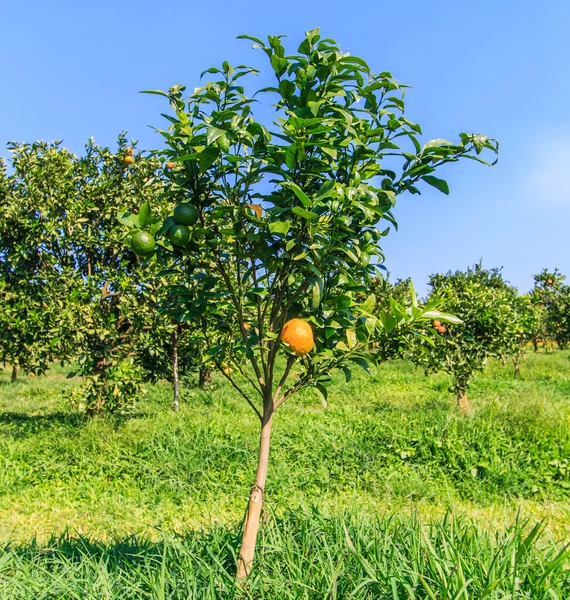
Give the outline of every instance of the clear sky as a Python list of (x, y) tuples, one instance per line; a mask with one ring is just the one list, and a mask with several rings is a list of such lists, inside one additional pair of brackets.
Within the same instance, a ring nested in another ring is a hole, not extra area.
[(0, 2), (0, 42), (3, 51), (0, 72), (0, 155), (7, 156), (4, 142), (62, 139), (67, 147), (78, 153), (89, 136), (109, 145), (123, 129), (146, 150), (161, 144), (148, 125), (162, 125), (159, 113), (167, 109), (162, 98), (136, 93), (145, 88), (166, 89), (174, 83), (184, 83), (190, 90), (199, 85), (199, 72), (226, 59), (235, 64), (265, 65), (259, 51), (251, 50), (251, 42), (235, 39), (237, 35), (287, 34), (295, 51), (304, 31), (319, 26), (324, 36), (335, 38), (347, 51), (366, 59), (375, 71), (391, 71), (396, 78), (413, 86), (406, 97), (408, 118), (422, 125), (427, 140), (438, 137), (454, 140), (460, 131), (482, 133), (501, 140), (500, 163), (491, 169), (470, 161), (447, 167), (444, 175), (452, 185), (450, 197), (426, 188), (424, 195), (401, 197), (395, 211), (401, 230), (390, 235), (384, 246), (392, 277), (411, 277), (423, 293), (428, 274), (465, 267), (481, 259), (486, 267), (503, 266), (506, 278), (525, 292), (531, 287), (533, 274), (545, 267), (558, 267), (570, 277), (570, 0), (479, 0), (475, 2), (408, 0), (402, 3), (367, 0), (352, 3), (317, 0), (202, 2), (28, 0), (28, 2)]

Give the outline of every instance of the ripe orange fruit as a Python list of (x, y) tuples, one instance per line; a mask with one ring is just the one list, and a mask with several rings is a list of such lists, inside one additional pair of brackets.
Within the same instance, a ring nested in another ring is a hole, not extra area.
[(127, 155), (132, 156), (135, 154), (135, 150), (132, 148), (128, 148), (126, 151)]
[(244, 323), (244, 329), (247, 331), (249, 331), (251, 327), (249, 323)]
[(169, 169), (173, 169), (175, 167), (175, 163), (171, 162), (167, 162), (166, 164), (166, 168)]
[(552, 285), (553, 284), (553, 280), (552, 279), (548, 279), (547, 283), (548, 285)]
[(225, 367), (223, 370), (223, 372), (224, 374), (229, 376), (230, 375), (232, 371), (231, 371), (230, 367)]
[(314, 346), (314, 339), (311, 325), (302, 319), (295, 318), (286, 322), (281, 333), (281, 341), (290, 347), (293, 352), (298, 355), (304, 355), (310, 352)]
[(438, 320), (434, 320), (432, 324), (434, 328), (440, 327), (442, 325), (440, 321)]
[(437, 327), (437, 329), (438, 333), (442, 334), (446, 333), (447, 330), (445, 326), (441, 325)]
[(128, 155), (124, 157), (124, 162), (126, 165), (130, 165), (134, 163), (135, 160), (133, 156), (129, 155)]
[(258, 219), (262, 219), (263, 210), (260, 204), (246, 204), (247, 207), (254, 211)]

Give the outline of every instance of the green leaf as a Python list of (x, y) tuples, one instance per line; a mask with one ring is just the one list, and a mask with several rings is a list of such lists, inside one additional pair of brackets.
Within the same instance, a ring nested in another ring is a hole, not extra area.
[(361, 310), (368, 313), (372, 313), (376, 304), (376, 297), (374, 294), (370, 294), (366, 300), (361, 306)]
[(312, 294), (312, 307), (315, 311), (317, 309), (321, 302), (322, 297), (323, 285), (321, 280), (317, 279), (313, 285)]
[(473, 143), (474, 143), (477, 154), (480, 154), (484, 148), (486, 143), (487, 143), (488, 139), (485, 135), (477, 134), (473, 136)]
[(214, 144), (217, 139), (225, 135), (226, 132), (223, 130), (212, 126), (208, 127), (207, 134), (206, 133), (207, 144), (210, 145)]
[(420, 178), (440, 191), (447, 195), (449, 194), (449, 187), (448, 183), (444, 180), (430, 175), (425, 175)]
[(439, 320), (443, 322), (446, 322), (454, 324), (460, 324), (464, 322), (457, 317), (453, 315), (448, 314), (437, 311), (427, 311), (422, 314), (422, 318), (432, 320)]
[(346, 334), (348, 345), (348, 346), (351, 350), (357, 343), (357, 338), (356, 333), (352, 330), (346, 330)]
[(159, 95), (169, 98), (167, 97), (170, 97), (168, 93), (160, 90), (143, 90), (138, 93), (152, 94)]
[(135, 214), (129, 211), (120, 210), (117, 214), (117, 220), (123, 225), (131, 229), (139, 226), (139, 222), (138, 215)]
[(292, 182), (279, 182), (283, 186), (291, 189), (297, 197), (303, 204), (303, 205), (307, 207), (312, 205), (312, 203), (308, 196), (305, 193), (296, 183)]
[(328, 393), (326, 387), (322, 384), (317, 382), (316, 384), (315, 382), (315, 390), (320, 398), (322, 403), (325, 408), (327, 408), (327, 401)]
[(306, 210), (300, 207), (293, 207), (292, 212), (301, 217), (310, 221), (316, 219), (319, 215), (313, 212), (309, 211)]
[(368, 362), (362, 357), (357, 357), (352, 357), (351, 360), (357, 364), (364, 370), (369, 374), (371, 374)]
[(220, 150), (215, 146), (208, 146), (198, 154), (198, 159), (200, 166), (200, 171), (203, 173), (216, 161), (220, 154)]
[(418, 306), (417, 296), (412, 282), (410, 280), (410, 289), (411, 301), (412, 307), (417, 308)]
[(285, 162), (287, 166), (290, 170), (294, 169), (297, 163), (297, 144), (292, 144), (285, 149)]
[(139, 224), (141, 228), (145, 228), (151, 224), (152, 220), (152, 213), (149, 201), (147, 199), (141, 206), (139, 210), (138, 219)]
[(423, 149), (428, 149), (434, 147), (449, 145), (449, 146), (454, 145), (450, 141), (443, 139), (433, 139), (424, 144)]
[(289, 66), (289, 62), (285, 59), (280, 57), (273, 53), (270, 60), (272, 66), (277, 76), (277, 77), (281, 77), (285, 72)]
[(284, 236), (288, 233), (290, 226), (290, 222), (280, 221), (276, 221), (269, 224), (269, 229), (270, 233), (279, 235)]

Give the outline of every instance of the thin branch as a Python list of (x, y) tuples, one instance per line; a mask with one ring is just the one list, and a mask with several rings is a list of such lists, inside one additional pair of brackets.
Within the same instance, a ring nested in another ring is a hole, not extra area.
[(233, 380), (229, 375), (224, 372), (220, 365), (217, 364), (218, 368), (231, 384), (244, 398), (255, 412), (262, 422), (262, 415), (257, 408), (249, 398)]
[(277, 388), (273, 397), (273, 401), (274, 409), (276, 409), (279, 404), (279, 397), (284, 384), (297, 357), (292, 355), (288, 357), (286, 368), (280, 380)]

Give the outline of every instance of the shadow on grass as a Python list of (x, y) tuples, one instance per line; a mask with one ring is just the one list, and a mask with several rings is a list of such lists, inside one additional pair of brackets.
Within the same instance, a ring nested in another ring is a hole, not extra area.
[(31, 414), (15, 412), (0, 412), (0, 427), (5, 424), (4, 432), (15, 438), (32, 436), (46, 431), (66, 429), (70, 432), (79, 431), (92, 422), (103, 419), (110, 422), (117, 430), (128, 421), (149, 416), (146, 412), (135, 412), (122, 415), (110, 415), (89, 417), (84, 413), (78, 412), (55, 411), (50, 413), (40, 414)]

